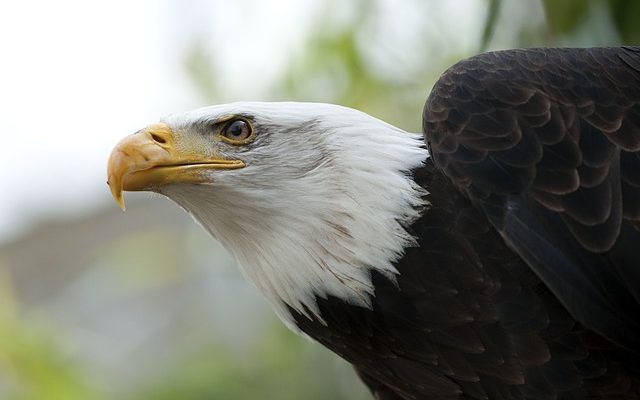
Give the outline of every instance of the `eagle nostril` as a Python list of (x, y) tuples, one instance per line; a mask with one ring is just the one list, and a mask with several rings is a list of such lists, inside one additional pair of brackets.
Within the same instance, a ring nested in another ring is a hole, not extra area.
[(164, 138), (157, 134), (153, 133), (151, 133), (151, 136), (153, 140), (161, 144), (162, 144), (166, 143), (166, 140)]

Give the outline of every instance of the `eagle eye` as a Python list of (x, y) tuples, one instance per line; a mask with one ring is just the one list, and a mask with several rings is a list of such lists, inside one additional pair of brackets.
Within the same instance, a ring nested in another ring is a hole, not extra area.
[(249, 122), (243, 119), (234, 119), (227, 123), (223, 128), (221, 132), (222, 137), (232, 144), (242, 144), (247, 143), (252, 136), (253, 131), (252, 127)]

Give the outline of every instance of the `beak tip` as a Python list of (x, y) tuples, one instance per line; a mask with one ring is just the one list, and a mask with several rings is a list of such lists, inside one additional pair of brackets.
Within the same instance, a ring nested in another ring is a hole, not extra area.
[(110, 179), (110, 181), (106, 183), (108, 184), (115, 202), (123, 212), (127, 210), (126, 209), (124, 199), (122, 193), (122, 189), (117, 185), (112, 184)]
[(120, 209), (124, 212), (126, 212), (126, 209), (125, 204), (123, 199), (121, 198), (120, 200), (116, 200), (117, 203)]
[(113, 193), (113, 196), (116, 203), (120, 209), (124, 212), (126, 211), (126, 209), (124, 199), (122, 195), (122, 192), (117, 192), (119, 193)]

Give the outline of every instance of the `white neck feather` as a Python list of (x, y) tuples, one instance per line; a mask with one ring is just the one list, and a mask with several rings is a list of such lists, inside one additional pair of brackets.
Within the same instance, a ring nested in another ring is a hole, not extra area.
[[(370, 273), (373, 269), (394, 280), (397, 272), (393, 265), (415, 241), (405, 228), (418, 217), (424, 205), (424, 190), (413, 182), (410, 171), (421, 166), (428, 157), (421, 135), (407, 133), (361, 112), (334, 106), (315, 110), (313, 124), (304, 124), (306, 131), (271, 136), (270, 150), (247, 161), (248, 166), (240, 170), (223, 172), (212, 176), (212, 186), (174, 185), (161, 191), (182, 206), (233, 254), (246, 277), (269, 299), (278, 314), (290, 327), (294, 327), (287, 305), (301, 314), (322, 320), (315, 297), (335, 296), (353, 305), (369, 307), (374, 290)], [(284, 129), (283, 116), (279, 114), (274, 124)]]

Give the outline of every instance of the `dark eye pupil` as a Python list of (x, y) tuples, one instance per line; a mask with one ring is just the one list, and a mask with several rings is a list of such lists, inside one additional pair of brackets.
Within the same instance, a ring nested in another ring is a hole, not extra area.
[(239, 121), (235, 121), (230, 127), (230, 134), (237, 137), (242, 135), (244, 130), (244, 123)]
[(236, 139), (245, 139), (248, 135), (248, 127), (245, 121), (234, 121), (227, 127), (226, 131), (226, 135), (231, 138)]

